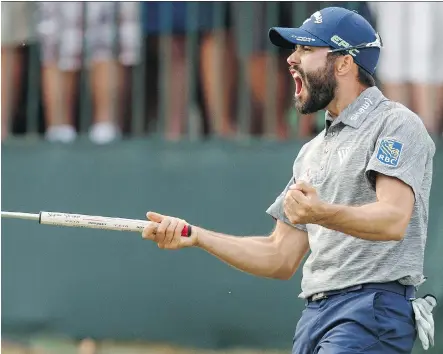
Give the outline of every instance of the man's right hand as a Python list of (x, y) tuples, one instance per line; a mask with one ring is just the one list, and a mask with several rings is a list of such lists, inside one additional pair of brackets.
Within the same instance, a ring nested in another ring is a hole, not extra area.
[(178, 218), (163, 215), (153, 212), (148, 212), (147, 217), (152, 223), (143, 230), (143, 238), (156, 242), (159, 248), (166, 249), (178, 249), (188, 247), (197, 247), (215, 256), (226, 263), (242, 271), (258, 276), (277, 279), (289, 279), (293, 275), (309, 248), (308, 234), (281, 221), (277, 221), (276, 229), (268, 236), (260, 236), (240, 237), (218, 233), (198, 227), (192, 226), (192, 233), (190, 237), (181, 236), (182, 231), (187, 222)]
[(167, 216), (152, 212), (147, 212), (147, 218), (152, 222), (143, 230), (142, 237), (145, 239), (151, 240), (157, 243), (158, 247), (164, 249), (180, 249), (180, 248), (197, 246), (197, 240), (198, 240), (196, 228), (192, 227), (192, 233), (188, 238), (181, 235), (183, 229), (188, 223), (184, 220), (174, 217)]

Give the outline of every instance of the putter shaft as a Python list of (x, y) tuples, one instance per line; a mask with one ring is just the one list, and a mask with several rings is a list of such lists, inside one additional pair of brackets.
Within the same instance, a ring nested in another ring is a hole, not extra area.
[(39, 214), (26, 213), (18, 212), (13, 212), (1, 211), (1, 217), (23, 219), (29, 220), (33, 220), (38, 221), (39, 219)]

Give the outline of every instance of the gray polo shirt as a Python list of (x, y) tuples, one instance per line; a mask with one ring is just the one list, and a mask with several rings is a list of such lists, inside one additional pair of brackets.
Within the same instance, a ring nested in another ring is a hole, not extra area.
[[(293, 175), (285, 189), (266, 212), (275, 218), (307, 232), (311, 251), (303, 267), (302, 292), (299, 297), (306, 297), (319, 292), (343, 288), (358, 284), (370, 282), (384, 282), (398, 280), (402, 283), (418, 286), (424, 281), (423, 270), (424, 253), (427, 234), (429, 199), (432, 176), (432, 161), (435, 151), (435, 145), (419, 117), (403, 106), (387, 99), (376, 86), (366, 90), (333, 121), (326, 112), (326, 127), (320, 134), (302, 147), (293, 165)], [(412, 217), (403, 240), (399, 241), (375, 242), (361, 239), (314, 224), (302, 225), (292, 225), (284, 214), (283, 201), (285, 193), (295, 180), (305, 180), (315, 187), (320, 198), (325, 202), (351, 206), (356, 206), (376, 202), (375, 177), (376, 172), (398, 178), (411, 187), (415, 195), (415, 201)]]

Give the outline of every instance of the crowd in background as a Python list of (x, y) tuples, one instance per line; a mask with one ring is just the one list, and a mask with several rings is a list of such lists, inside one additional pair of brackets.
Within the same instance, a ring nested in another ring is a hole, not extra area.
[[(143, 119), (148, 122), (159, 115), (160, 90), (164, 90), (167, 100), (164, 131), (167, 140), (180, 140), (186, 132), (189, 115), (189, 81), (195, 79), (198, 93), (195, 104), (200, 112), (206, 132), (224, 138), (235, 137), (240, 121), (238, 106), (244, 98), (239, 89), (239, 77), (243, 77), (250, 96), (250, 133), (264, 134), (264, 117), (269, 99), (274, 105), (275, 134), (280, 139), (289, 139), (293, 89), (287, 69), (286, 53), (277, 49), (274, 62), (267, 35), (272, 5), (278, 7), (272, 25), (298, 27), (305, 18), (299, 17), (300, 24), (294, 21), (298, 10), (306, 16), (325, 6), (318, 2), (250, 2), (200, 2), (192, 19), (189, 15), (192, 2), (2, 2), (2, 141), (13, 132), (26, 132), (23, 116), (30, 113), (25, 109), (30, 82), (38, 82), (39, 112), (31, 112), (39, 121), (40, 131), (48, 141), (70, 143), (78, 136), (79, 99), (85, 94), (79, 84), (82, 69), (87, 71), (87, 84), (92, 110), (88, 136), (94, 143), (103, 144), (117, 140), (128, 131), (134, 94), (146, 102)], [(354, 3), (357, 11), (378, 29), (384, 44), (376, 78), (385, 95), (404, 104), (420, 115), (431, 134), (440, 135), (443, 131), (443, 52), (439, 33), (443, 33), (443, 3), (436, 2), (372, 3)], [(317, 132), (316, 115), (297, 116), (297, 136), (309, 137)], [(29, 80), (36, 74), (29, 70), (31, 58), (28, 51), (31, 46), (38, 46), (39, 77), (37, 81)], [(199, 37), (194, 57), (189, 57), (187, 36), (190, 27)], [(164, 84), (158, 85), (159, 66), (168, 59), (170, 64)], [(273, 62), (275, 66), (273, 90), (269, 90), (268, 73)], [(188, 76), (189, 60), (195, 60), (197, 64), (194, 79)], [(143, 78), (136, 77), (132, 73), (143, 61), (145, 69)], [(144, 90), (134, 93), (134, 80), (144, 80)], [(335, 3), (349, 8), (350, 3)]]

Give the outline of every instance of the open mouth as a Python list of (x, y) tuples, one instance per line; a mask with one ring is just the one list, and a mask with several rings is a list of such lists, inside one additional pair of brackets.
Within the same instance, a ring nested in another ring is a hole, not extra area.
[(295, 92), (296, 96), (299, 96), (302, 90), (303, 86), (303, 82), (300, 77), (298, 77), (298, 76), (294, 78), (295, 86)]
[(295, 86), (295, 96), (297, 97), (301, 94), (303, 87), (303, 81), (300, 76), (294, 69), (290, 69), (290, 72), (294, 80)]

